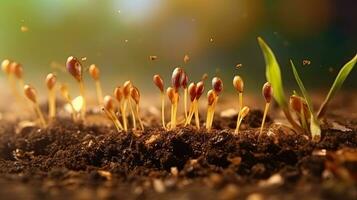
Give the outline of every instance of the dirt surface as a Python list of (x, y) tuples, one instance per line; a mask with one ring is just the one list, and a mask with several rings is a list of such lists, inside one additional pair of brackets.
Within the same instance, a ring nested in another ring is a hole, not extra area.
[(67, 119), (59, 119), (44, 130), (30, 126), (18, 128), (17, 122), (0, 122), (0, 199), (177, 199), (247, 199), (251, 200), (268, 199), (357, 199), (357, 120), (327, 121), (323, 127), (322, 140), (318, 143), (311, 142), (308, 136), (295, 133), (286, 126), (274, 124), (268, 119), (268, 128), (262, 137), (258, 137), (261, 117), (261, 111), (253, 111), (244, 122), (238, 136), (233, 134), (236, 116), (225, 118), (215, 117), (214, 130), (208, 134), (205, 129), (197, 130), (193, 127), (178, 129), (174, 131), (164, 131), (158, 126), (152, 129), (148, 128), (143, 132), (117, 133), (112, 127), (77, 124)]

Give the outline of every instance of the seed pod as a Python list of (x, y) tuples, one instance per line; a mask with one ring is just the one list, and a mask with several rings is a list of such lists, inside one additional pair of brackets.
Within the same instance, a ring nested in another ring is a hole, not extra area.
[(196, 99), (198, 100), (200, 98), (204, 91), (204, 83), (205, 82), (201, 81), (197, 83), (196, 88)]
[(166, 91), (166, 93), (168, 97), (172, 104), (176, 103), (175, 102), (175, 91), (172, 87), (168, 87)]
[(130, 90), (132, 86), (132, 85), (131, 81), (126, 81), (123, 86), (123, 94), (125, 98), (128, 98), (130, 94)]
[(117, 100), (118, 102), (122, 102), (121, 101), (123, 97), (123, 88), (119, 86), (115, 88), (114, 92), (114, 96)]
[(183, 59), (183, 60), (185, 64), (189, 62), (188, 61), (190, 60), (190, 57), (186, 54)]
[(181, 87), (182, 81), (183, 77), (182, 79), (183, 73), (184, 73), (182, 68), (178, 67), (176, 68), (175, 68), (172, 74), (172, 80), (171, 78), (172, 86), (175, 90), (176, 91)]
[(82, 68), (81, 64), (78, 59), (72, 56), (68, 57), (66, 64), (68, 72), (78, 81), (82, 81)]
[(181, 78), (181, 86), (185, 89), (186, 89), (188, 85), (188, 80), (189, 82), (188, 77), (185, 71), (183, 71), (183, 74)]
[(104, 106), (106, 110), (110, 111), (114, 109), (114, 99), (110, 96), (108, 95), (104, 97)]
[(208, 105), (211, 106), (214, 102), (216, 98), (217, 97), (215, 92), (213, 91), (215, 90), (209, 90), (207, 94)]
[(240, 114), (242, 120), (244, 117), (246, 117), (250, 110), (249, 107), (245, 106), (241, 109)]
[(266, 102), (269, 103), (270, 103), (273, 95), (273, 89), (270, 83), (268, 82), (267, 82), (263, 85), (262, 92), (262, 93), (264, 97)]
[(130, 90), (131, 97), (132, 97), (137, 105), (139, 104), (140, 100), (140, 93), (137, 87), (133, 86)]
[(196, 85), (195, 83), (191, 83), (188, 88), (188, 90), (190, 97), (191, 102), (193, 102), (195, 100), (197, 92), (196, 94)]
[(91, 66), (90, 64), (89, 71), (89, 72), (92, 78), (97, 81), (98, 79), (99, 81), (100, 75), (100, 71), (98, 67), (94, 64), (92, 64)]
[(18, 79), (22, 79), (23, 73), (23, 69), (21, 65), (22, 64), (20, 64), (16, 62), (12, 62), (10, 66), (10, 70), (12, 74), (13, 73)]
[(26, 97), (34, 103), (37, 103), (37, 98), (36, 91), (33, 87), (29, 85), (25, 85), (24, 88), (24, 93)]
[(155, 85), (159, 88), (161, 92), (164, 92), (164, 84), (163, 80), (160, 75), (154, 75), (153, 77), (153, 81)]
[(233, 85), (238, 92), (243, 93), (244, 88), (244, 84), (243, 79), (239, 76), (235, 76), (233, 80)]
[(221, 79), (217, 77), (214, 77), (212, 80), (212, 86), (217, 95), (218, 95), (222, 92), (223, 88), (223, 83)]
[(46, 77), (46, 83), (47, 87), (49, 90), (53, 89), (54, 85), (55, 86), (57, 79), (56, 75), (52, 74), (54, 73), (49, 73)]
[(1, 66), (3, 72), (7, 74), (10, 74), (11, 72), (10, 65), (11, 67), (11, 61), (8, 59), (6, 59), (2, 61)]
[(290, 103), (291, 108), (295, 111), (299, 113), (300, 113), (303, 105), (303, 107), (307, 106), (305, 100), (304, 100), (300, 97), (296, 95), (292, 95), (291, 97), (290, 95), (289, 105)]

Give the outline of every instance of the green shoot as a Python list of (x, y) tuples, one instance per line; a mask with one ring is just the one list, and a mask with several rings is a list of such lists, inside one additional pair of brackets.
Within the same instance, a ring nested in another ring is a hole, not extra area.
[(333, 97), (338, 91), (341, 87), (347, 77), (352, 70), (355, 65), (357, 61), (357, 53), (352, 60), (351, 60), (342, 67), (333, 84), (326, 98), (320, 107), (319, 112), (318, 110), (317, 117), (318, 119), (322, 118), (325, 113), (327, 109), (328, 104)]
[(312, 103), (311, 99), (306, 90), (301, 80), (294, 64), (291, 59), (290, 61), (296, 81), (297, 82), (302, 94), (303, 94), (304, 98), (305, 99), (311, 116), (310, 119), (310, 131), (312, 135), (312, 139), (316, 141), (319, 141), (321, 137), (321, 129), (316, 116), (314, 112)]

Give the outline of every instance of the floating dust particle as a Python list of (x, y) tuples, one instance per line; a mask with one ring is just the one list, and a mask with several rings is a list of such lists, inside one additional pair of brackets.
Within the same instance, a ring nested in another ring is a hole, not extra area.
[(303, 66), (306, 66), (311, 64), (311, 61), (306, 59), (304, 59), (302, 63), (303, 63)]
[(29, 30), (30, 29), (26, 26), (21, 26), (20, 30), (22, 31), (20, 32), (28, 32)]
[(208, 78), (208, 74), (206, 73), (202, 75), (201, 80), (204, 81)]
[(242, 67), (243, 65), (240, 63), (236, 65), (236, 69), (238, 69)]
[(82, 61), (86, 61), (87, 59), (87, 57), (82, 57), (81, 59)]
[(116, 11), (120, 14), (121, 12), (121, 10)]
[(214, 39), (212, 38), (211, 37), (209, 41), (211, 42), (214, 42)]
[(125, 39), (124, 42), (126, 43), (130, 40), (127, 39)]
[(187, 64), (189, 62), (190, 58), (187, 54), (186, 54), (183, 59), (184, 63)]
[(158, 56), (149, 56), (149, 60), (152, 61), (154, 61), (158, 59)]

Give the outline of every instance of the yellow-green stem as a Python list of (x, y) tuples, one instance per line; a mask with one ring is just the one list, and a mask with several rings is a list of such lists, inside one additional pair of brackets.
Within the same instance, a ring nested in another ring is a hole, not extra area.
[(199, 114), (198, 106), (198, 102), (196, 99), (194, 102), (194, 107), (195, 117), (195, 121), (197, 129), (200, 129), (200, 125)]
[(123, 105), (121, 107), (122, 119), (125, 132), (126, 130), (127, 132), (127, 122), (126, 113), (127, 103), (127, 99), (124, 99)]
[(40, 104), (36, 103), (33, 105), (35, 106), (35, 110), (39, 118), (41, 126), (44, 127), (48, 126), (47, 125), (41, 110), (39, 105)]
[(48, 104), (49, 108), (48, 106), (49, 112), (49, 119), (51, 119), (55, 118), (56, 112), (56, 97), (55, 88), (53, 88), (49, 90), (48, 97)]
[(188, 117), (187, 110), (187, 102), (188, 90), (186, 87), (184, 90), (184, 113), (186, 121)]
[(81, 111), (81, 116), (82, 120), (84, 120), (86, 115), (86, 100), (85, 89), (84, 84), (82, 79), (79, 83), (80, 92), (80, 96), (81, 95), (83, 99), (83, 103)]
[(165, 95), (162, 91), (161, 94), (161, 116), (163, 128), (166, 130), (167, 128), (166, 129), (165, 114)]
[(144, 132), (144, 128), (141, 118), (140, 113), (140, 109), (138, 104), (136, 104), (136, 108), (137, 118), (139, 122), (141, 128)]
[(267, 114), (267, 113), (269, 109), (270, 103), (266, 103), (265, 106), (263, 117), (261, 126), (260, 131), (260, 137), (262, 134), (263, 130)]
[(134, 111), (132, 107), (132, 104), (130, 99), (128, 99), (130, 109), (132, 117), (133, 125), (133, 129), (136, 130), (137, 129), (136, 124), (136, 120)]
[(103, 97), (101, 84), (99, 80), (97, 80), (95, 81), (96, 87), (97, 100), (99, 105), (103, 105)]

